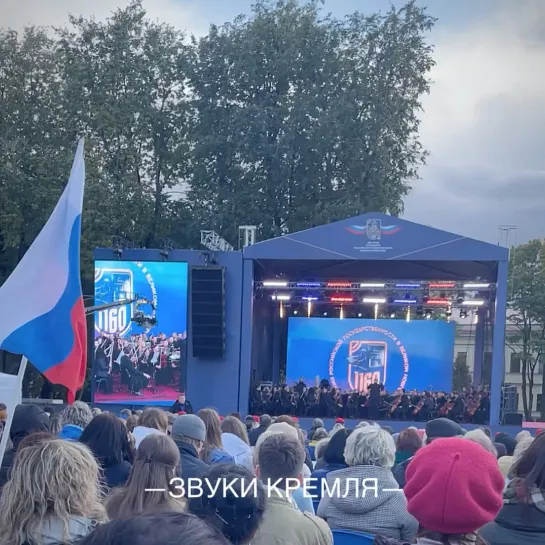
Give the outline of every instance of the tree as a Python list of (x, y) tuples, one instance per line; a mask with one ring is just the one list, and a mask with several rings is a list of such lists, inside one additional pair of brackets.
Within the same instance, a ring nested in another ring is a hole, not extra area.
[(426, 155), (418, 139), (420, 99), (429, 89), (428, 72), (432, 66), (431, 49), (423, 38), (435, 21), (412, 2), (399, 10), (393, 8), (385, 15), (364, 16), (356, 13), (342, 21), (321, 15), (316, 2), (299, 3), (294, 0), (272, 2), (261, 0), (254, 6), (251, 18), (241, 16), (220, 28), (212, 26), (207, 36), (194, 42), (195, 58), (189, 74), (197, 117), (193, 132), (192, 175), (189, 181), (189, 202), (203, 227), (214, 228), (231, 240), (235, 239), (237, 226), (243, 224), (257, 224), (264, 239), (373, 210), (401, 213), (404, 199)]
[(470, 387), (472, 383), (472, 379), (469, 368), (467, 364), (467, 354), (459, 352), (454, 362), (453, 371), (453, 391), (457, 392), (461, 391), (465, 388)]
[[(523, 405), (526, 419), (531, 421), (533, 402), (533, 389), (535, 382), (535, 373), (539, 363), (545, 351), (545, 242), (540, 240), (535, 240), (512, 249), (510, 261), (508, 325), (506, 339), (506, 344), (515, 352), (520, 353), (521, 359), (522, 389)], [(542, 395), (541, 418), (545, 418), (545, 409)], [(541, 390), (545, 393), (545, 380)]]

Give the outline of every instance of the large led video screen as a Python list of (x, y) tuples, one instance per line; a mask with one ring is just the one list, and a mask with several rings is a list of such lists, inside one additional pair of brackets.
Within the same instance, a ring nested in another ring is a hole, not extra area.
[(317, 376), (320, 380), (328, 379), (331, 385), (346, 390), (366, 391), (369, 385), (377, 379), (390, 393), (399, 388), (423, 391), (428, 390), (451, 391), (455, 334), (455, 324), (443, 321), (423, 320), (404, 321), (400, 320), (386, 320), (307, 318), (289, 318), (288, 332), (286, 381), (291, 385), (302, 377), (308, 385), (314, 384)]
[(95, 338), (93, 372), (93, 390), (95, 403), (112, 403), (142, 405), (165, 405), (174, 403), (183, 387), (187, 332), (188, 267), (185, 262), (95, 261)]

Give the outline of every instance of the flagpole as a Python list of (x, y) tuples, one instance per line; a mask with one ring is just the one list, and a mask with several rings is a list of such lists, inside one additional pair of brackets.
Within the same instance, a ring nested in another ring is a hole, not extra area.
[[(8, 441), (10, 429), (12, 424), (14, 414), (16, 406), (15, 404), (11, 407), (7, 407), (8, 413), (8, 417), (2, 436), (0, 443), (0, 466), (2, 464)], [(17, 388), (22, 392), (22, 385), (24, 376), (28, 361), (26, 357), (22, 356), (17, 377)]]

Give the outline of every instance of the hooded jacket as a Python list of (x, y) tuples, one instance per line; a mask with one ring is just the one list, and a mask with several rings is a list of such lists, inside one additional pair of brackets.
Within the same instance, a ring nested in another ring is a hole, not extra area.
[(157, 435), (159, 434), (164, 435), (164, 433), (157, 429), (143, 426), (138, 426), (134, 428), (132, 433), (135, 439), (135, 447), (138, 448), (142, 440), (151, 435)]
[(33, 433), (47, 431), (49, 430), (49, 416), (39, 406), (32, 404), (26, 405), (18, 405), (14, 411), (12, 424), (9, 432), (13, 447), (5, 452), (0, 471), (0, 491), (9, 478), (9, 473), (15, 454), (20, 443), (25, 437)]
[(74, 543), (80, 540), (89, 534), (96, 527), (97, 523), (88, 518), (76, 516), (72, 516), (69, 521), (68, 534), (64, 534), (64, 526), (61, 520), (55, 517), (51, 517), (45, 520), (43, 524), (35, 531), (28, 536), (32, 541), (41, 545), (57, 545), (61, 544)]
[(330, 493), (323, 496), (318, 507), (318, 516), (325, 518), (332, 529), (341, 529), (370, 534), (378, 534), (400, 540), (413, 541), (418, 529), (418, 521), (407, 512), (407, 501), (403, 493), (399, 488), (390, 470), (374, 466), (356, 466), (331, 472), (327, 475), (326, 479)]
[(222, 441), (224, 449), (234, 460), (235, 464), (243, 466), (252, 473), (254, 472), (252, 452), (250, 446), (243, 441), (236, 435), (229, 433), (222, 433)]

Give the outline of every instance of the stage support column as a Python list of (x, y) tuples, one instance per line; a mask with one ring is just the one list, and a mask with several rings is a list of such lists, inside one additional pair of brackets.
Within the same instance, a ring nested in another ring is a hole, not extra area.
[(240, 413), (244, 415), (248, 413), (251, 375), (252, 357), (253, 315), (253, 260), (243, 258), (242, 271), (242, 291), (240, 331), (240, 352), (238, 390), (238, 401), (237, 406)]
[(491, 382), (490, 389), (491, 394), (490, 413), (490, 426), (493, 431), (497, 431), (498, 426), (502, 425), (501, 418), (501, 392), (504, 379), (505, 339), (508, 269), (509, 265), (508, 261), (500, 261), (498, 264), (498, 271), (497, 286), (493, 333)]
[(279, 314), (276, 310), (273, 321), (273, 335), (272, 358), (272, 380), (273, 384), (279, 384), (280, 380), (280, 332), (281, 322), (282, 318), (280, 318)]
[(487, 308), (479, 308), (477, 314), (477, 321), (475, 333), (474, 361), (473, 378), (473, 386), (478, 387), (482, 381), (482, 374), (484, 358), (486, 322)]

